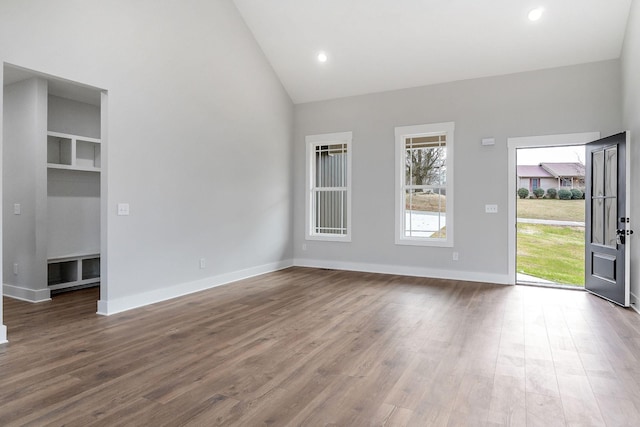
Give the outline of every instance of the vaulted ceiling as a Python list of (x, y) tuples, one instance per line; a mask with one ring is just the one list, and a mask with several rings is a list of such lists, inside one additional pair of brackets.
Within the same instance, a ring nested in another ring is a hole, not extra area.
[[(294, 102), (300, 103), (480, 77), (506, 74), (583, 63), (620, 58), (631, 0), (288, 0), (234, 0), (237, 7)], [(539, 6), (544, 9), (541, 19), (533, 22), (528, 19), (528, 13)], [(319, 52), (326, 52), (327, 62), (321, 63), (317, 58)]]

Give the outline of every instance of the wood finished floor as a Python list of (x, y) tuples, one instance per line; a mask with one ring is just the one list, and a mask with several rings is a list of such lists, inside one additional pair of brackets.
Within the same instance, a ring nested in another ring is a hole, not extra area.
[(96, 288), (58, 296), (53, 301), (34, 305), (4, 298), (10, 344), (0, 345), (0, 425), (208, 426), (212, 425), (271, 426), (368, 426), (484, 426), (640, 425), (640, 315), (583, 292), (527, 287), (517, 287), (300, 268), (293, 268), (108, 317), (95, 315)]

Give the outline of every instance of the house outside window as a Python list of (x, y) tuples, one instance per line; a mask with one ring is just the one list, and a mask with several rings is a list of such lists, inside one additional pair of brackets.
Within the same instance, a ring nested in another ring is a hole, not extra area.
[(396, 145), (396, 209), (395, 238), (396, 244), (406, 245), (453, 247), (453, 164), (454, 122), (441, 123), (399, 127), (395, 127)]
[(352, 132), (330, 133), (306, 136), (307, 149), (306, 192), (306, 229), (305, 236), (307, 240), (318, 240), (351, 242), (351, 152)]

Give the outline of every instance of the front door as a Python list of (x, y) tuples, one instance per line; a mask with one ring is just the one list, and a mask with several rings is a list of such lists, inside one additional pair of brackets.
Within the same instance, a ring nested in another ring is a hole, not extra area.
[(630, 189), (627, 181), (628, 169), (626, 159), (626, 143), (628, 139), (628, 133), (625, 132), (586, 144), (586, 183), (585, 200), (586, 204), (585, 243), (585, 288), (590, 292), (623, 306), (629, 306), (629, 265), (629, 243), (631, 235), (627, 197)]

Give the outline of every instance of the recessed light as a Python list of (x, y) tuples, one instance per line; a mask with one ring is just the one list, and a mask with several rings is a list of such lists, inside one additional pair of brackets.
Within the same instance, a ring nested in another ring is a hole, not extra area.
[(319, 52), (317, 56), (318, 61), (322, 63), (327, 62), (328, 58), (327, 54), (324, 52)]
[(540, 7), (532, 10), (528, 13), (528, 19), (531, 21), (536, 21), (540, 19), (544, 11), (544, 9)]

